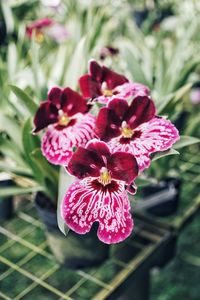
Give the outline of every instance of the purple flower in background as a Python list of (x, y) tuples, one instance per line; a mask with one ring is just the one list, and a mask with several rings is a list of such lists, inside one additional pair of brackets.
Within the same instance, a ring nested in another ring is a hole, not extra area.
[(50, 18), (46, 18), (42, 19), (39, 19), (35, 21), (26, 27), (26, 34), (30, 39), (32, 36), (34, 32), (36, 41), (40, 43), (43, 42), (45, 36), (49, 36), (52, 39), (59, 43), (64, 41), (69, 38), (69, 34), (66, 28), (61, 24), (57, 22)]
[(193, 88), (191, 91), (190, 96), (190, 100), (192, 104), (196, 105), (200, 104), (200, 87), (196, 87), (198, 88)]
[(111, 56), (109, 57), (117, 56), (119, 54), (119, 50), (120, 49), (116, 48), (110, 46), (107, 46), (103, 47), (100, 51), (100, 59), (103, 60), (107, 57)]

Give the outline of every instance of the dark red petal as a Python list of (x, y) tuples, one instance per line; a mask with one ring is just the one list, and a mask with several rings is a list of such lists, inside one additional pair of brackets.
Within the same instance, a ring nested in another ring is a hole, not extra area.
[(61, 108), (68, 116), (72, 116), (76, 114), (77, 113), (85, 113), (88, 109), (86, 100), (77, 92), (76, 92), (69, 88), (65, 88), (62, 93), (61, 98)]
[(103, 66), (102, 69), (102, 77), (101, 82), (104, 82), (104, 80), (107, 84), (108, 89), (113, 89), (117, 86), (121, 85), (129, 81), (128, 80), (125, 76), (124, 76), (115, 72), (110, 69), (106, 68), (108, 67)]
[(82, 93), (82, 95), (86, 98), (93, 98), (97, 97), (102, 94), (101, 91), (101, 85), (90, 76), (92, 75), (86, 74), (81, 77), (80, 76), (79, 83), (80, 89)]
[(128, 103), (126, 100), (120, 99), (114, 98), (116, 99), (111, 100), (108, 104), (108, 108), (112, 109), (115, 113), (120, 119), (123, 119), (123, 117), (126, 112), (129, 108)]
[(102, 82), (102, 67), (94, 60), (90, 60), (89, 65), (89, 73), (94, 80), (100, 83)]
[(46, 127), (50, 124), (56, 123), (58, 119), (58, 110), (54, 104), (49, 101), (45, 101), (41, 103), (40, 106), (37, 111), (34, 118), (34, 123), (35, 127), (33, 131), (33, 133), (37, 133), (40, 130)]
[(26, 35), (30, 38), (31, 38), (33, 30), (33, 28), (29, 26), (27, 26), (26, 29)]
[(121, 133), (119, 127), (120, 129), (121, 122), (120, 118), (116, 115), (114, 111), (108, 108), (104, 107), (102, 108), (101, 108), (97, 117), (96, 124), (95, 132), (102, 140), (107, 141), (112, 138), (117, 136)]
[(69, 160), (68, 169), (67, 167), (68, 172), (80, 179), (82, 178), (89, 177), (98, 177), (100, 174), (100, 169), (105, 165), (102, 158), (96, 152), (80, 147), (79, 147), (75, 153), (73, 155), (70, 161)]
[(108, 158), (109, 158), (111, 154), (110, 155), (110, 151), (106, 143), (102, 141), (96, 140), (98, 139), (94, 139), (90, 141), (89, 141), (86, 146), (87, 149), (95, 152), (100, 156), (101, 156), (102, 159), (105, 163), (106, 165)]
[(51, 89), (48, 94), (48, 100), (49, 100), (56, 105), (57, 108), (60, 109), (60, 105), (62, 90), (58, 87), (55, 87), (51, 88)]
[(131, 184), (126, 186), (126, 190), (129, 194), (134, 195), (135, 195), (137, 191), (137, 187), (134, 182), (132, 183)]
[(152, 119), (155, 115), (156, 111), (155, 106), (152, 100), (147, 96), (137, 96), (132, 102), (127, 112), (124, 117), (124, 120), (127, 121), (127, 122), (132, 129), (136, 128), (138, 126), (143, 123), (147, 122)]
[(117, 152), (112, 154), (110, 159), (108, 163), (108, 169), (111, 171), (112, 175), (111, 173), (112, 178), (119, 180), (121, 180), (126, 182), (129, 184), (135, 179), (138, 174), (138, 166), (137, 162), (135, 158), (132, 154), (128, 153), (121, 152)]

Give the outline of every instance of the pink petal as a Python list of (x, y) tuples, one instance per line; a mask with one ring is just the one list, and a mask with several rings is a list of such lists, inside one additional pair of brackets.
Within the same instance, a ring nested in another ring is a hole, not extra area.
[(164, 151), (172, 147), (173, 144), (180, 138), (179, 135), (178, 131), (172, 123), (164, 118), (160, 117), (156, 117), (146, 123), (141, 125), (140, 127), (142, 132), (140, 139), (141, 144), (146, 148), (149, 153), (153, 153), (159, 151)]
[(127, 99), (131, 97), (144, 96), (148, 96), (150, 92), (149, 88), (148, 87), (144, 85), (139, 83), (129, 82), (127, 83), (122, 84), (124, 85), (117, 86), (115, 90), (117, 97), (119, 97)]
[(101, 89), (99, 83), (92, 78), (91, 75), (87, 74), (86, 74), (81, 77), (80, 76), (79, 83), (80, 89), (82, 93), (83, 97), (88, 98), (95, 98), (102, 94), (101, 91)]
[(124, 185), (122, 182), (113, 181), (109, 186), (104, 187), (96, 180), (89, 178), (87, 178), (81, 181), (77, 181), (72, 184), (68, 190), (61, 206), (61, 214), (69, 228), (80, 234), (84, 234), (89, 232), (94, 222), (99, 222), (99, 227), (97, 233), (99, 239), (103, 242), (108, 244), (121, 242), (131, 234), (133, 227), (133, 221), (130, 212), (130, 205)]
[(33, 133), (36, 133), (42, 129), (46, 127), (50, 124), (53, 124), (57, 122), (58, 118), (58, 111), (55, 105), (49, 101), (45, 101), (41, 102), (40, 106), (37, 111), (34, 117), (34, 120), (33, 120), (35, 127), (33, 131)]
[(61, 109), (65, 112), (66, 112), (68, 116), (72, 116), (76, 114), (77, 113), (85, 113), (88, 109), (86, 100), (78, 93), (69, 88), (65, 88), (62, 93), (61, 98)]
[(47, 32), (48, 36), (54, 40), (58, 43), (60, 43), (66, 41), (69, 37), (69, 33), (65, 27), (66, 26), (62, 26), (64, 25), (58, 23), (54, 23), (51, 27), (48, 28)]
[(67, 165), (73, 153), (73, 147), (85, 146), (88, 141), (94, 138), (94, 131), (95, 117), (89, 114), (86, 115), (78, 114), (76, 120), (75, 124), (72, 126), (65, 127), (61, 130), (56, 129), (56, 127), (52, 125), (53, 126), (48, 127), (42, 139), (42, 150), (43, 154), (51, 163), (56, 164), (63, 165)]
[(121, 137), (114, 138), (107, 143), (112, 152), (116, 152), (120, 151), (133, 154), (135, 157), (139, 166), (140, 172), (149, 167), (150, 165), (150, 154), (156, 152), (160, 151), (164, 151), (172, 147), (173, 144), (179, 139), (179, 135), (177, 130), (173, 124), (168, 120), (158, 117), (156, 117), (151, 120), (141, 125), (137, 128), (141, 133), (141, 135), (131, 140), (131, 139), (127, 140), (127, 143), (120, 143)]
[(110, 159), (108, 162), (108, 168), (111, 172), (112, 179), (113, 178), (117, 180), (121, 180), (126, 182), (130, 184), (136, 178), (138, 174), (138, 166), (137, 162), (135, 158), (132, 154), (128, 153), (120, 152), (116, 152), (112, 154)]

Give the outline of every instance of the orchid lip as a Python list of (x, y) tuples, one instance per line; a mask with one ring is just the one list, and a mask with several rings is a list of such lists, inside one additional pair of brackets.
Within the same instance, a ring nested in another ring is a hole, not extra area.
[(36, 42), (41, 43), (42, 43), (44, 39), (44, 34), (38, 29), (33, 30), (35, 31), (35, 38)]
[(134, 132), (129, 126), (126, 121), (123, 121), (121, 127), (121, 133), (124, 138), (131, 138), (133, 136)]
[(66, 113), (65, 113), (61, 110), (59, 110), (58, 113), (59, 115), (58, 120), (58, 124), (62, 126), (67, 126), (70, 121), (70, 119)]
[(106, 167), (102, 167), (100, 171), (100, 173), (99, 182), (105, 186), (111, 183), (112, 180), (111, 177), (110, 173)]
[(102, 94), (106, 97), (114, 96), (113, 95), (113, 91), (112, 90), (108, 88), (107, 83), (104, 81), (101, 86), (101, 88)]

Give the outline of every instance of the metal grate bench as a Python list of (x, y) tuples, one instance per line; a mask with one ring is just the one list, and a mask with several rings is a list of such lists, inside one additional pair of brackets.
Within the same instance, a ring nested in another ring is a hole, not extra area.
[(22, 210), (17, 211), (15, 218), (10, 221), (2, 223), (0, 229), (0, 299), (37, 299), (72, 299), (79, 300), (94, 299), (98, 300), (105, 299), (130, 299), (134, 289), (134, 300), (139, 300), (148, 299), (149, 291), (149, 271), (152, 267), (157, 266), (162, 267), (174, 256), (177, 238), (180, 232), (200, 209), (200, 198), (198, 194), (199, 175), (192, 171), (196, 164), (188, 162), (188, 169), (184, 171), (184, 176), (190, 176), (191, 180), (187, 185), (183, 185), (183, 195), (186, 191), (191, 195), (192, 203), (183, 203), (183, 208), (178, 216), (162, 219), (156, 218), (141, 212), (135, 213), (135, 229), (131, 237), (126, 242), (112, 248), (112, 254), (110, 258), (97, 268), (93, 268), (74, 271), (66, 269), (64, 266), (60, 266), (55, 262), (46, 242), (43, 227), (32, 204), (28, 202)]

